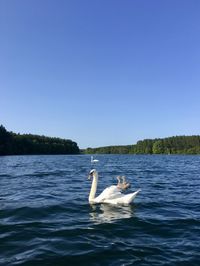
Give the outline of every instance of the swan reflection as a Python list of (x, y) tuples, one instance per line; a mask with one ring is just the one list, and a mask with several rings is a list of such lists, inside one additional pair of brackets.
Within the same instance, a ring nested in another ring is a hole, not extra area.
[(101, 224), (102, 223), (112, 223), (116, 221), (116, 220), (123, 219), (131, 218), (134, 214), (134, 208), (132, 205), (124, 206), (116, 206), (108, 204), (102, 204), (100, 205), (92, 205), (90, 206), (91, 210), (89, 214), (90, 214), (90, 220), (95, 223)]

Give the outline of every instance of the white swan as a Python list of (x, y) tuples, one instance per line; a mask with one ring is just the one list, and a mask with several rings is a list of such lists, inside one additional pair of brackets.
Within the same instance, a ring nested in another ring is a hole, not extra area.
[(93, 177), (91, 188), (89, 196), (89, 202), (93, 204), (97, 203), (101, 203), (120, 204), (130, 204), (134, 199), (140, 190), (140, 189), (133, 193), (125, 194), (121, 193), (121, 191), (119, 187), (115, 185), (113, 185), (104, 189), (102, 193), (97, 197), (95, 197), (96, 192), (97, 188), (98, 180), (98, 172), (94, 169), (92, 170), (91, 170), (88, 178), (91, 179), (89, 178)]
[(91, 163), (95, 163), (100, 161), (96, 159), (95, 158), (94, 160), (92, 155), (91, 157)]

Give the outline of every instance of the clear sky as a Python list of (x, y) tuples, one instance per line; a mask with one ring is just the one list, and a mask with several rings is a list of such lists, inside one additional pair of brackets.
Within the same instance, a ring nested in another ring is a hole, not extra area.
[(4, 125), (7, 130), (19, 133), (31, 133), (72, 139), (77, 142), (80, 148), (104, 146), (108, 145), (133, 144), (142, 139), (147, 138), (166, 137), (176, 135), (185, 135), (200, 134), (200, 0), (63, 0), (0, 0), (0, 124)]

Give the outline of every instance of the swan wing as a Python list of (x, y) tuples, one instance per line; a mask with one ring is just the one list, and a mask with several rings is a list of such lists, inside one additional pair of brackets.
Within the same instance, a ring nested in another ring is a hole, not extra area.
[(107, 200), (115, 199), (121, 197), (123, 195), (117, 187), (118, 186), (113, 185), (109, 187), (108, 187), (105, 189), (103, 191), (99, 196), (94, 199), (95, 202), (98, 203), (102, 203), (106, 201)]
[(140, 190), (135, 191), (137, 192), (131, 193), (124, 195), (121, 193), (121, 196), (116, 198), (108, 199), (105, 200), (104, 203), (115, 204), (130, 204), (132, 201), (133, 203), (133, 201), (136, 196), (141, 190), (139, 189)]

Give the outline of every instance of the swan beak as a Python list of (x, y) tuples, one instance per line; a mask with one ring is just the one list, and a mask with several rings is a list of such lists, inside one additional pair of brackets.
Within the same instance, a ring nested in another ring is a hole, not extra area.
[(88, 180), (90, 180), (92, 175), (90, 173), (88, 176)]

